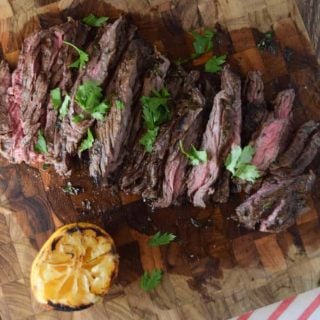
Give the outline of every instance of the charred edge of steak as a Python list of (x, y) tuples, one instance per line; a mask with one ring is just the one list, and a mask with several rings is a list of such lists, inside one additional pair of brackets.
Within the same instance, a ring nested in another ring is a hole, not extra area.
[[(295, 218), (297, 214), (301, 211), (303, 206), (288, 206), (287, 201), (291, 202), (293, 193), (297, 198), (295, 199), (304, 199), (305, 193), (310, 192), (315, 181), (315, 176), (312, 171), (310, 173), (292, 178), (284, 179), (275, 179), (266, 181), (258, 191), (252, 195), (240, 205), (236, 209), (237, 218), (242, 225), (249, 229), (259, 229), (262, 222), (261, 231), (266, 231), (265, 228), (274, 224), (278, 225), (277, 230), (282, 230), (287, 226), (286, 221), (292, 221), (290, 217)], [(274, 222), (276, 218), (281, 215), (281, 218)], [(281, 220), (283, 223), (283, 228), (280, 223)]]
[(243, 117), (242, 138), (242, 145), (246, 145), (249, 143), (252, 136), (258, 129), (261, 125), (261, 123), (265, 122), (268, 116), (267, 106), (264, 99), (264, 87), (260, 71), (252, 71), (248, 73), (245, 85), (244, 93), (245, 97), (245, 102), (243, 106), (243, 112), (242, 119)]
[(288, 148), (283, 154), (279, 156), (278, 160), (270, 167), (272, 173), (276, 173), (281, 171), (281, 168), (289, 168), (293, 166), (296, 160), (302, 153), (304, 149), (310, 138), (315, 131), (319, 129), (320, 124), (313, 120), (311, 120), (301, 125), (297, 131), (291, 143)]
[[(91, 176), (98, 181), (103, 177), (106, 184), (111, 175), (115, 173), (122, 163), (124, 158), (127, 153), (127, 143), (131, 134), (134, 134), (132, 130), (135, 112), (138, 112), (136, 101), (141, 90), (142, 84), (141, 78), (149, 64), (150, 59), (152, 55), (152, 51), (150, 47), (145, 44), (142, 40), (138, 39), (132, 41), (109, 86), (107, 94), (111, 99), (111, 108), (109, 114), (103, 122), (98, 122), (95, 129), (96, 137), (95, 145), (101, 144), (101, 156), (99, 160), (96, 156), (96, 152), (94, 158), (91, 158), (90, 169)], [(125, 108), (119, 109), (116, 106), (116, 102), (119, 98), (123, 103)], [(96, 164), (98, 160), (98, 172)]]
[(295, 99), (295, 93), (293, 89), (290, 89), (282, 91), (277, 95), (274, 105), (274, 110), (275, 118), (282, 119), (290, 119), (291, 117), (294, 99)]
[(0, 154), (7, 159), (10, 160), (8, 152), (10, 148), (12, 141), (12, 130), (8, 107), (8, 100), (7, 102), (8, 94), (8, 90), (10, 86), (11, 82), (11, 75), (8, 64), (2, 60), (0, 63)]
[(265, 102), (264, 97), (264, 86), (262, 78), (262, 75), (260, 71), (249, 71), (245, 82), (244, 90), (244, 94), (246, 102), (250, 104), (257, 104), (257, 105), (261, 104)]

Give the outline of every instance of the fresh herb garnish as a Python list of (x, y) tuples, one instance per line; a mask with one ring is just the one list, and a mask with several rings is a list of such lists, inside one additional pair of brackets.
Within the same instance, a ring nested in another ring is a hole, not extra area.
[(91, 148), (93, 146), (94, 138), (92, 133), (90, 129), (91, 128), (88, 128), (87, 133), (87, 137), (83, 140), (82, 141), (80, 145), (79, 150), (80, 153)]
[(79, 123), (85, 119), (85, 118), (84, 114), (76, 114), (78, 115), (74, 115), (72, 118), (72, 121), (76, 123)]
[(62, 119), (68, 114), (68, 107), (71, 100), (70, 96), (67, 93), (64, 98), (64, 100), (59, 110), (59, 114), (60, 114), (59, 118)]
[(169, 120), (171, 116), (171, 113), (167, 105), (170, 95), (166, 88), (163, 88), (159, 91), (152, 91), (152, 94), (149, 96), (142, 96), (141, 101), (143, 108), (143, 116), (145, 127), (147, 128), (147, 132), (144, 134), (140, 140), (140, 144), (144, 145), (147, 152), (151, 152), (155, 141), (159, 131), (159, 126)]
[(109, 18), (104, 16), (98, 17), (93, 14), (91, 14), (87, 16), (81, 20), (86, 24), (93, 27), (100, 27), (106, 23)]
[(161, 233), (160, 231), (158, 232), (152, 236), (148, 243), (149, 243), (150, 246), (155, 247), (159, 246), (166, 245), (173, 241), (176, 237), (174, 234), (165, 232), (166, 233)]
[(269, 31), (264, 34), (262, 39), (261, 39), (257, 45), (258, 48), (263, 51), (268, 51), (273, 54), (276, 54), (278, 50), (276, 41), (275, 41), (273, 32), (271, 31)]
[(123, 101), (122, 101), (119, 99), (118, 98), (115, 102), (115, 104), (116, 108), (120, 110), (123, 109), (124, 109), (125, 105), (124, 105)]
[(222, 66), (226, 61), (226, 55), (221, 55), (223, 56), (215, 56), (211, 58), (206, 62), (205, 67), (205, 71), (207, 72), (214, 73), (218, 72), (222, 70)]
[(225, 162), (226, 169), (231, 172), (233, 176), (250, 182), (254, 182), (258, 178), (261, 176), (256, 166), (250, 164), (250, 163), (255, 152), (254, 148), (248, 145), (242, 149), (240, 146), (237, 146), (232, 149)]
[(193, 46), (195, 51), (192, 55), (192, 58), (195, 58), (212, 50), (213, 46), (213, 42), (212, 42), (215, 32), (207, 29), (201, 34), (195, 31), (191, 33), (193, 35), (194, 39)]
[(52, 104), (55, 110), (58, 110), (60, 107), (62, 100), (61, 96), (61, 92), (60, 88), (57, 87), (57, 88), (51, 90), (50, 92), (50, 96)]
[(163, 271), (158, 269), (154, 269), (150, 272), (144, 272), (143, 276), (141, 277), (140, 284), (141, 288), (145, 291), (150, 291), (156, 288), (160, 283), (162, 279), (163, 275)]
[(45, 154), (49, 153), (48, 152), (46, 141), (43, 135), (43, 131), (41, 130), (39, 130), (38, 133), (38, 140), (34, 147), (35, 152)]
[[(77, 90), (75, 98), (76, 103), (86, 112), (90, 114), (92, 118), (99, 120), (103, 120), (107, 112), (110, 108), (110, 104), (106, 101), (101, 100), (103, 96), (102, 89), (95, 81), (88, 80), (83, 83)], [(73, 119), (77, 122), (82, 121), (84, 117), (80, 115), (76, 115)]]
[(50, 164), (44, 163), (42, 166), (43, 171), (44, 170), (47, 170), (50, 166)]
[(62, 187), (62, 191), (67, 194), (74, 195), (75, 195), (79, 194), (81, 190), (79, 189), (81, 188), (75, 187), (74, 187), (70, 181), (68, 182), (67, 182), (66, 186)]
[(70, 46), (75, 49), (79, 56), (79, 58), (72, 63), (69, 67), (73, 68), (77, 68), (82, 69), (88, 61), (89, 59), (89, 55), (84, 51), (80, 49), (73, 44), (67, 41), (62, 41), (66, 44)]
[(180, 139), (179, 144), (180, 150), (189, 160), (191, 164), (195, 166), (200, 164), (200, 162), (205, 163), (207, 160), (207, 152), (202, 150), (198, 150), (192, 145), (191, 144), (191, 148), (189, 151), (185, 151), (183, 145), (182, 141)]
[(140, 144), (144, 146), (146, 151), (148, 152), (152, 152), (153, 146), (155, 142), (159, 131), (159, 127), (157, 127), (153, 129), (148, 129), (146, 133), (142, 136), (139, 142), (140, 142)]

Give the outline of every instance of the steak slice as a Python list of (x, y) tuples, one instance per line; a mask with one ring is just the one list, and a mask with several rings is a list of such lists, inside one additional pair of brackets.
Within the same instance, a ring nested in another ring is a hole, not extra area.
[[(140, 138), (144, 132), (144, 128), (143, 127), (135, 142), (132, 152), (132, 156), (128, 159), (128, 163), (124, 168), (124, 172), (121, 179), (120, 186), (123, 191), (137, 194), (141, 193), (146, 187), (146, 179), (144, 179), (145, 171), (148, 164), (150, 153), (146, 152), (143, 146), (139, 142)], [(151, 92), (153, 90), (159, 91), (163, 86), (166, 77), (166, 86), (170, 94), (171, 100), (173, 100), (180, 91), (182, 83), (186, 76), (185, 70), (180, 69), (176, 70), (168, 67), (167, 59), (162, 56), (160, 62), (152, 69), (149, 77), (147, 77), (144, 84), (143, 95), (148, 96)], [(153, 89), (150, 87), (149, 83), (154, 83)]]
[(205, 99), (201, 93), (197, 88), (193, 88), (188, 99), (184, 99), (177, 103), (184, 104), (184, 109), (182, 114), (176, 123), (171, 134), (170, 145), (164, 171), (164, 177), (162, 185), (162, 196), (154, 204), (155, 207), (167, 207), (173, 204), (177, 204), (179, 197), (183, 195), (186, 190), (186, 173), (188, 165), (188, 159), (182, 154), (179, 146), (179, 142), (182, 141), (185, 149), (189, 150), (192, 144), (193, 145), (197, 146), (198, 138), (202, 132), (201, 128), (203, 124), (203, 109), (205, 105)]
[[(172, 108), (172, 116), (170, 121), (161, 126), (155, 143), (152, 152), (148, 156), (147, 160), (144, 167), (144, 178), (146, 187), (142, 194), (143, 198), (150, 200), (156, 199), (161, 193), (165, 167), (167, 157), (169, 148), (171, 145), (171, 139), (174, 128), (184, 122), (180, 122), (180, 118), (185, 110), (185, 103), (179, 104), (178, 102), (174, 108)], [(181, 92), (180, 91), (181, 98), (189, 96), (191, 91), (199, 80), (200, 74), (196, 71), (191, 71), (185, 79)]]
[(279, 157), (276, 162), (272, 164), (270, 168), (272, 173), (276, 173), (279, 169), (284, 168), (291, 168), (294, 164), (296, 160), (302, 153), (311, 136), (317, 131), (319, 127), (319, 123), (313, 120), (310, 120), (300, 126), (287, 150), (281, 155)]
[[(69, 157), (62, 146), (63, 146), (64, 140), (61, 136), (60, 130), (62, 121), (59, 117), (58, 111), (53, 106), (50, 96), (48, 94), (46, 103), (47, 105), (46, 116), (44, 130), (44, 136), (46, 140), (48, 151), (45, 161), (54, 165), (55, 169), (58, 174), (62, 175), (67, 173), (69, 169)], [(55, 62), (51, 69), (52, 76), (50, 86), (50, 90), (59, 87), (60, 89), (62, 97), (69, 93), (73, 85), (73, 79), (77, 72), (76, 70), (69, 67), (74, 60), (74, 51), (70, 50), (68, 46), (64, 45), (60, 49)], [(89, 31), (89, 27), (77, 22), (76, 26), (63, 36), (63, 40), (72, 43), (76, 46), (82, 48), (85, 44), (86, 39)]]
[(65, 146), (67, 153), (72, 154), (76, 151), (79, 143), (86, 133), (88, 128), (94, 123), (94, 119), (89, 118), (77, 123), (72, 120), (73, 116), (84, 112), (75, 102), (75, 98), (78, 87), (85, 81), (91, 80), (95, 81), (100, 85), (106, 85), (110, 79), (113, 72), (123, 53), (134, 36), (136, 28), (129, 25), (127, 21), (124, 17), (121, 17), (112, 24), (108, 24), (101, 28), (94, 42), (90, 44), (89, 48), (87, 49), (90, 59), (85, 68), (80, 71), (71, 91), (71, 100), (67, 117), (65, 117), (62, 123), (60, 136), (65, 138)]
[(7, 159), (10, 159), (8, 152), (10, 150), (12, 135), (11, 126), (10, 124), (11, 120), (10, 120), (7, 100), (8, 94), (8, 90), (10, 86), (11, 82), (11, 75), (8, 64), (2, 60), (0, 63), (0, 154)]
[(310, 191), (315, 181), (315, 175), (311, 172), (308, 174), (302, 175), (291, 178), (281, 179), (277, 178), (264, 182), (261, 188), (236, 208), (236, 213), (238, 221), (249, 229), (253, 229), (257, 228), (261, 231), (267, 231), (276, 232), (281, 231), (293, 224), (294, 221), (297, 215), (301, 213), (305, 207), (305, 201), (306, 193)]
[[(96, 139), (91, 153), (90, 151), (90, 174), (94, 179), (99, 180), (102, 178), (107, 178), (119, 168), (126, 154), (127, 143), (132, 133), (132, 126), (134, 121), (137, 104), (135, 104), (142, 86), (141, 78), (148, 66), (151, 57), (152, 51), (142, 40), (137, 39), (132, 41), (111, 82), (108, 88), (107, 95), (110, 99), (111, 107), (109, 114), (104, 121), (98, 122), (95, 128), (95, 133)], [(121, 109), (116, 107), (116, 100), (121, 100), (125, 106)]]
[(208, 161), (192, 168), (187, 181), (188, 194), (194, 206), (205, 207), (205, 202), (210, 194), (214, 194), (215, 190), (214, 185), (218, 178), (225, 159), (233, 146), (240, 145), (241, 117), (241, 83), (239, 78), (230, 71), (229, 67), (225, 67), (222, 74), (222, 90), (215, 96), (213, 105), (203, 137), (202, 141), (201, 150), (206, 150), (208, 155)]
[(63, 45), (63, 39), (66, 34), (75, 32), (78, 23), (72, 20), (62, 25), (52, 27), (46, 30), (42, 30), (32, 35), (25, 40), (19, 58), (18, 65), (12, 76), (12, 85), (10, 89), (9, 106), (13, 136), (13, 143), (10, 151), (12, 162), (19, 162), (23, 161), (28, 162), (43, 160), (43, 156), (34, 152), (34, 143), (37, 137), (37, 132), (44, 122), (46, 115), (47, 94), (50, 86), (51, 80), (53, 74), (51, 70), (57, 60), (60, 49)]
[(271, 164), (275, 161), (279, 153), (286, 145), (291, 119), (291, 112), (295, 95), (293, 90), (286, 90), (279, 93), (277, 96), (275, 104), (274, 116), (270, 116), (266, 123), (262, 127), (255, 141), (252, 143), (255, 150), (254, 156), (251, 163), (256, 166), (262, 172), (268, 169)]
[(267, 118), (268, 114), (267, 106), (264, 99), (264, 86), (261, 75), (261, 71), (252, 71), (248, 73), (245, 85), (245, 101), (243, 108), (243, 117), (242, 140), (242, 144), (247, 145), (250, 141), (253, 135)]

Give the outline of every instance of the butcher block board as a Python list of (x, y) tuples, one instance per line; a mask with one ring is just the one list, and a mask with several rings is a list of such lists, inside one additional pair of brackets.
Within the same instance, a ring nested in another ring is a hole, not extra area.
[[(136, 198), (118, 193), (114, 190), (95, 186), (88, 177), (81, 166), (76, 168), (69, 179), (56, 176), (52, 169), (36, 169), (21, 165), (10, 165), (1, 159), (0, 174), (0, 318), (4, 320), (35, 319), (86, 319), (135, 320), (148, 319), (178, 320), (224, 319), (280, 300), (291, 295), (303, 292), (318, 286), (320, 275), (320, 182), (318, 178), (315, 192), (310, 199), (310, 210), (298, 219), (296, 225), (279, 234), (248, 232), (231, 219), (235, 203), (203, 210), (190, 207), (174, 208), (153, 212)], [(290, 0), (201, 0), (195, 1), (170, 0), (114, 0), (105, 2), (68, 0), (0, 0), (0, 40), (3, 56), (14, 66), (17, 59), (22, 40), (34, 30), (62, 22), (69, 16), (80, 18), (91, 12), (113, 18), (126, 11), (139, 29), (141, 36), (152, 42), (172, 59), (190, 56), (192, 39), (186, 31), (204, 27), (214, 27), (218, 21), (225, 32), (220, 32), (215, 48), (217, 54), (227, 53), (232, 67), (244, 76), (249, 70), (260, 69), (263, 73), (267, 98), (272, 99), (276, 91), (289, 87), (296, 88), (295, 115), (296, 124), (308, 119), (320, 119), (320, 89), (318, 67), (311, 45), (295, 3)], [(103, 302), (84, 311), (69, 313), (62, 313), (36, 303), (30, 293), (29, 284), (30, 266), (38, 250), (51, 233), (60, 225), (79, 220), (96, 222), (108, 230), (114, 238), (120, 255), (120, 270), (118, 279)], [(139, 288), (139, 279), (143, 272), (155, 267), (165, 270), (164, 281), (153, 291), (148, 294)], [(272, 28), (275, 32), (279, 51), (275, 54), (260, 51), (256, 46), (258, 30), (265, 32)], [(177, 241), (162, 248), (150, 248), (147, 244), (150, 235), (159, 229), (177, 234)], [(65, 195), (61, 189), (68, 181), (83, 188), (83, 192), (75, 196)]]

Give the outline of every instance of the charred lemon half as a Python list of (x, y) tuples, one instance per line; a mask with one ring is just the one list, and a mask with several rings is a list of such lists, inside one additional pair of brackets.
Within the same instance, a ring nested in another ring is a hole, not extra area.
[(53, 233), (43, 246), (34, 261), (31, 270), (31, 287), (34, 295), (38, 302), (48, 304), (60, 310), (78, 310), (86, 308), (99, 301), (103, 295), (107, 293), (111, 285), (113, 278), (117, 275), (118, 269), (118, 256), (116, 252), (114, 243), (109, 234), (99, 227), (95, 225), (87, 223), (74, 223), (62, 227)]

